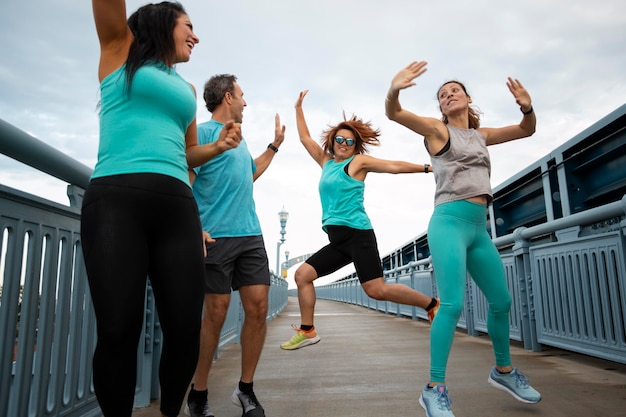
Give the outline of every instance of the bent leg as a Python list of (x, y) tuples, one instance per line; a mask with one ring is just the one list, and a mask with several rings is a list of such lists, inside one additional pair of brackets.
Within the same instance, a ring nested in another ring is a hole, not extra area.
[(420, 307), (425, 309), (430, 303), (433, 298), (402, 284), (389, 284), (385, 282), (384, 278), (380, 277), (361, 283), (362, 287), (368, 296), (377, 300), (384, 300), (402, 304)]

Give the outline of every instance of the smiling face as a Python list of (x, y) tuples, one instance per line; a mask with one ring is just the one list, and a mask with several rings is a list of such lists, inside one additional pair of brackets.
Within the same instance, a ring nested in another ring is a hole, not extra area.
[(438, 92), (438, 99), (441, 111), (443, 115), (447, 116), (456, 111), (461, 111), (466, 112), (469, 105), (472, 101), (470, 96), (468, 96), (463, 86), (456, 82), (450, 82), (443, 85)]
[(243, 113), (244, 109), (247, 105), (247, 103), (243, 97), (243, 92), (239, 84), (235, 82), (233, 85), (233, 93), (226, 92), (227, 97), (226, 97), (229, 104), (229, 110), (231, 118), (237, 123), (242, 123), (243, 119)]
[[(345, 129), (338, 129), (333, 140), (333, 151), (336, 160), (344, 160), (352, 156), (356, 153), (356, 143), (357, 139), (355, 134), (351, 130)], [(343, 137), (343, 143), (339, 143), (334, 139), (337, 137)], [(353, 144), (349, 146), (346, 142), (347, 139), (353, 139)]]
[(189, 18), (186, 14), (181, 14), (176, 20), (176, 24), (174, 28), (173, 35), (175, 48), (175, 57), (176, 63), (189, 61), (192, 49), (199, 42), (199, 38), (193, 33), (193, 27)]

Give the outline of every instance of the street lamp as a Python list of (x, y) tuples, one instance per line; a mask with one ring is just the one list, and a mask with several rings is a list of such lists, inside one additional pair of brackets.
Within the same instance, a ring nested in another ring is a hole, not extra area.
[(286, 279), (287, 277), (287, 273), (289, 258), (289, 250), (285, 250), (285, 257), (286, 259), (284, 264), (284, 268), (282, 271), (282, 277)]
[(281, 228), (280, 233), (282, 238), (277, 242), (276, 261), (276, 275), (280, 277), (280, 247), (285, 241), (285, 237), (286, 231), (285, 229), (287, 221), (289, 217), (289, 213), (285, 210), (284, 205), (282, 209), (278, 214)]

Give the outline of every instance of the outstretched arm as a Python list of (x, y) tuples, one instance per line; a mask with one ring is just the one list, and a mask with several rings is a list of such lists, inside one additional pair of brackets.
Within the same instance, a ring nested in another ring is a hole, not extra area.
[(92, 6), (95, 23), (101, 49), (98, 73), (99, 80), (101, 81), (108, 75), (118, 68), (126, 61), (130, 46), (133, 40), (133, 36), (131, 31), (127, 24), (126, 15), (126, 7), (125, 0), (92, 0)]
[(508, 77), (507, 86), (509, 90), (513, 95), (523, 114), (521, 122), (517, 125), (513, 125), (500, 128), (479, 128), (478, 130), (485, 136), (487, 145), (493, 145), (517, 139), (528, 137), (534, 134), (536, 127), (536, 117), (529, 94), (519, 80)]
[(317, 143), (313, 139), (310, 134), (305, 118), (302, 106), (304, 98), (308, 92), (308, 89), (300, 92), (298, 99), (295, 104), (297, 128), (300, 140), (307, 151), (316, 162), (322, 167), (330, 158), (330, 156), (326, 154), (323, 148)]
[[(429, 144), (429, 149), (439, 149), (446, 143), (448, 135), (446, 127), (440, 120), (433, 118), (419, 116), (401, 107), (399, 100), (399, 91), (417, 85), (414, 81), (417, 77), (421, 76), (427, 70), (425, 61), (416, 61), (411, 63), (397, 74), (392, 80), (385, 102), (385, 112), (388, 118), (425, 137)], [(441, 142), (438, 144), (433, 142)]]
[(364, 180), (368, 172), (397, 174), (408, 173), (425, 173), (432, 172), (432, 168), (430, 165), (416, 164), (404, 161), (399, 161), (379, 159), (368, 155), (359, 154), (355, 156), (348, 169), (351, 177), (360, 180)]
[[(280, 121), (280, 117), (277, 113), (275, 116), (275, 137), (273, 141), (261, 155), (255, 159), (256, 170), (253, 176), (253, 181), (256, 181), (266, 170), (269, 166), (275, 155), (278, 151), (278, 149), (284, 140), (285, 134), (285, 125), (281, 125)], [(272, 149), (273, 146), (276, 150)]]

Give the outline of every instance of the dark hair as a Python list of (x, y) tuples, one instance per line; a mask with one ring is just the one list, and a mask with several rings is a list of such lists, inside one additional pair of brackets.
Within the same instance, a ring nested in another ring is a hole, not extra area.
[(329, 126), (328, 129), (323, 132), (321, 142), (324, 151), (329, 154), (334, 155), (333, 148), (335, 141), (335, 137), (338, 131), (342, 129), (350, 130), (355, 136), (355, 153), (358, 154), (368, 153), (369, 151), (368, 146), (378, 146), (380, 143), (378, 136), (380, 136), (380, 130), (372, 127), (371, 122), (365, 122), (354, 115), (347, 121), (344, 112), (344, 120), (335, 126)]
[[(480, 127), (480, 113), (475, 109), (469, 106), (468, 107), (469, 124), (468, 128), (472, 129), (476, 129)], [(437, 91), (437, 100), (439, 104), (439, 93), (444, 86), (453, 83), (459, 85), (467, 96), (470, 97), (464, 84), (458, 81), (454, 80), (450, 80), (441, 85)], [(443, 115), (441, 119), (445, 124), (448, 124), (448, 119), (447, 115)]]
[(237, 80), (236, 76), (228, 74), (220, 74), (212, 77), (205, 83), (204, 88), (203, 96), (207, 110), (212, 113), (218, 105), (220, 105), (226, 92), (234, 93), (234, 85)]
[(141, 7), (129, 17), (127, 23), (134, 36), (127, 58), (125, 71), (129, 90), (134, 75), (139, 68), (146, 64), (161, 61), (168, 65), (174, 64), (176, 50), (174, 42), (173, 33), (178, 18), (186, 13), (182, 5), (177, 2), (164, 1), (160, 3), (148, 4)]

